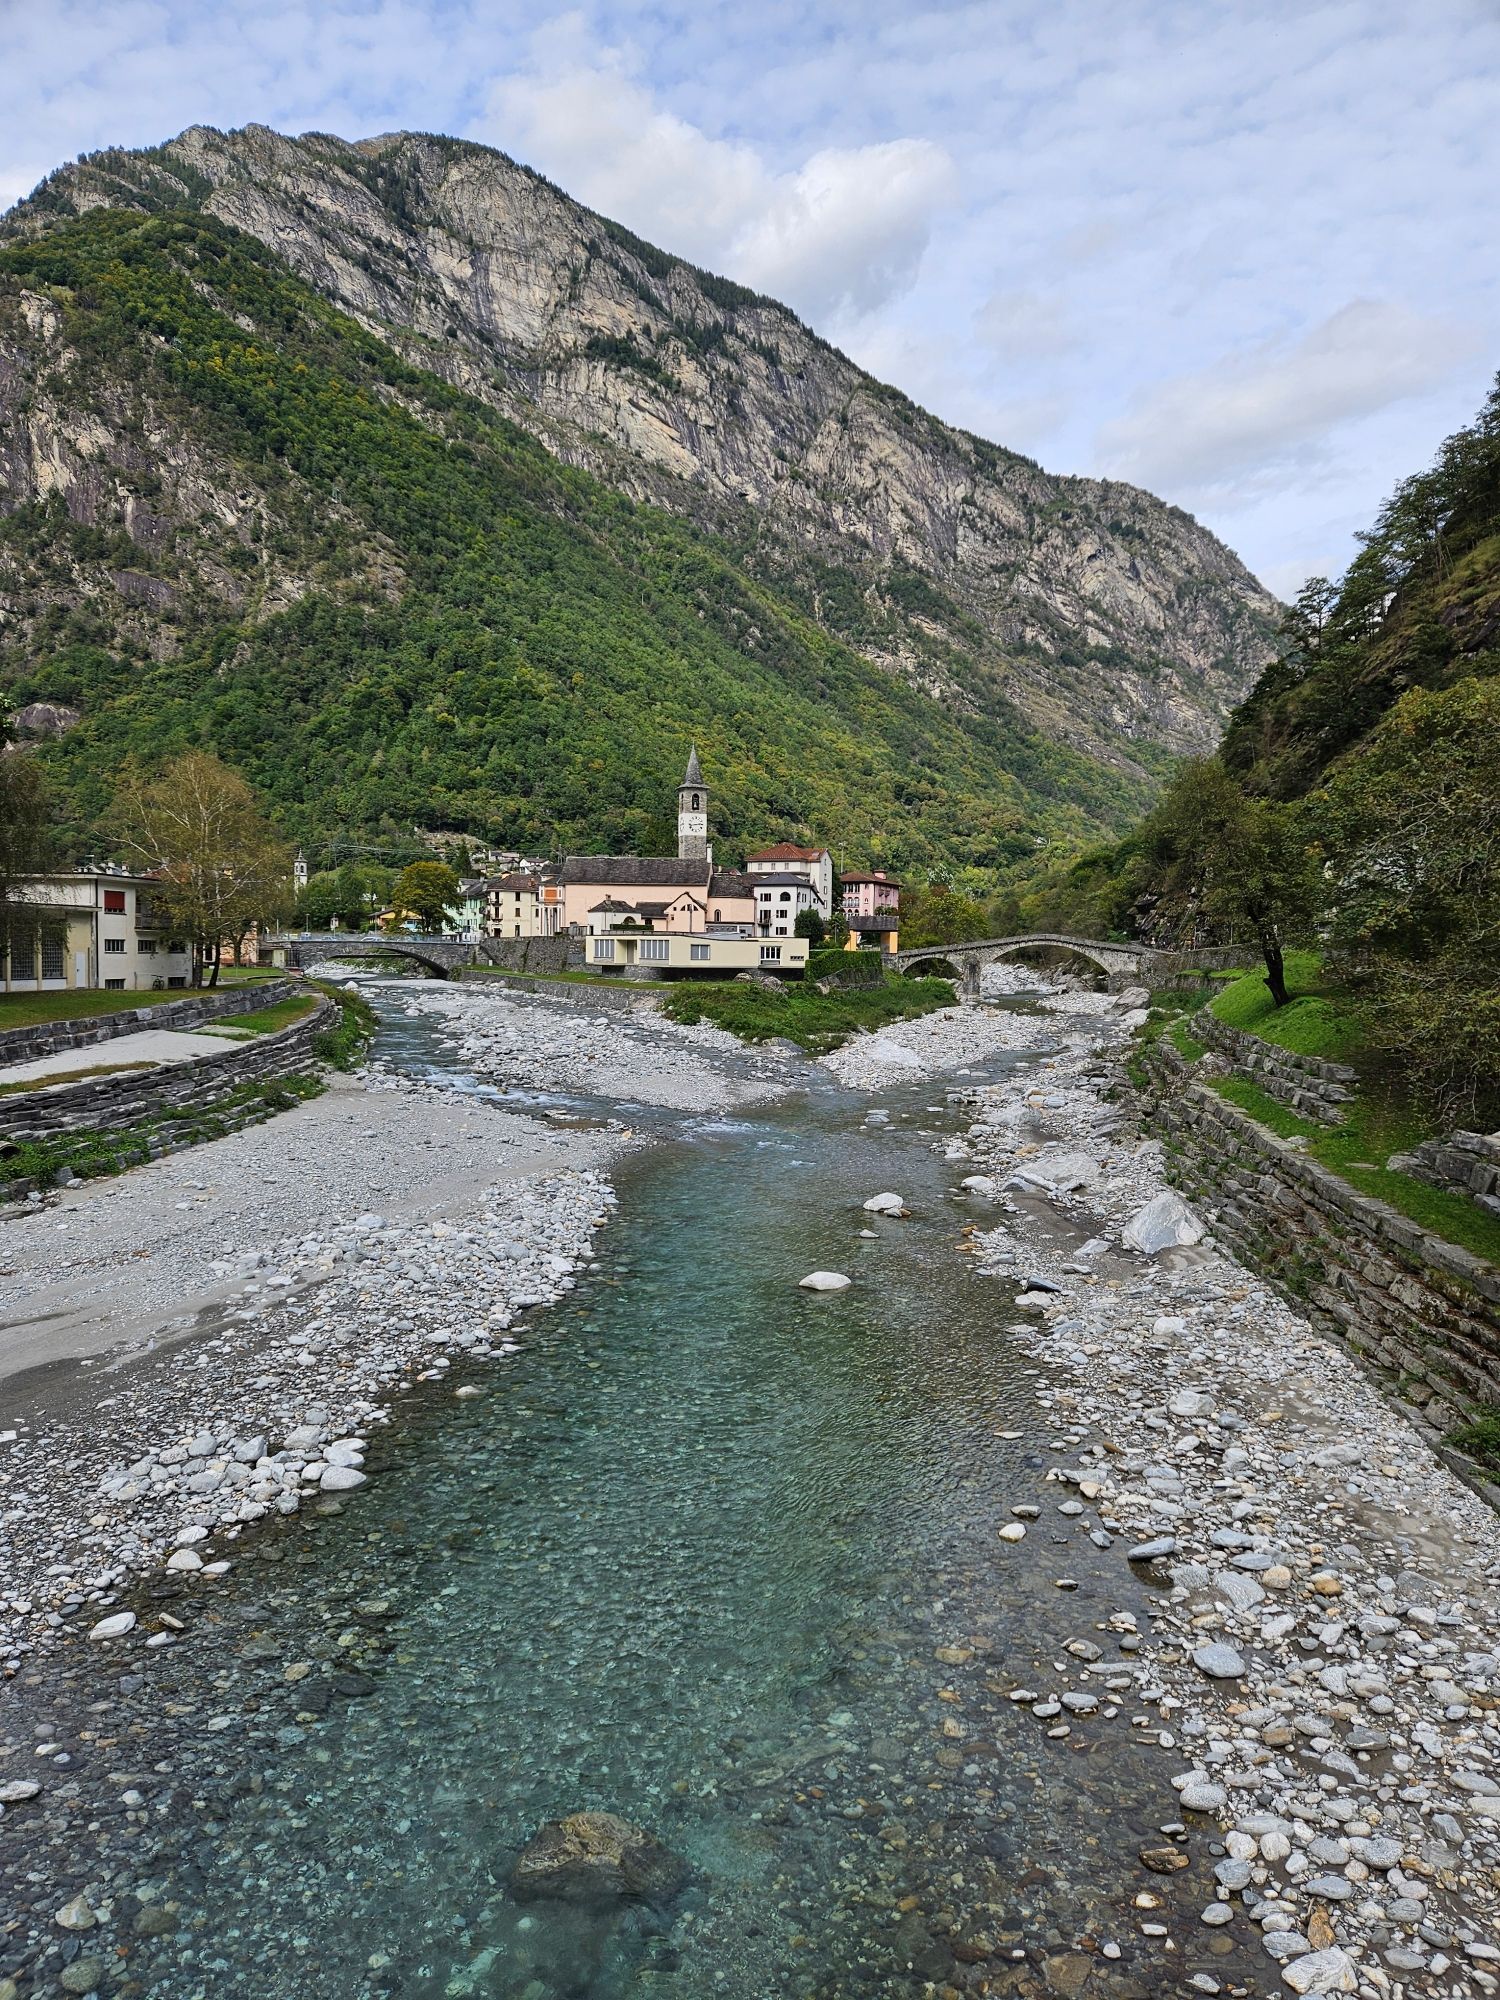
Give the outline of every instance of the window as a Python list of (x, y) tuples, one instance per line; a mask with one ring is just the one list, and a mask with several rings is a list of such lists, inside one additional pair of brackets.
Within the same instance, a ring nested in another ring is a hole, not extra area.
[(103, 943), (104, 953), (111, 955), (117, 955), (124, 954), (126, 947), (126, 942), (124, 937), (118, 938), (106, 938)]
[(690, 943), (690, 959), (697, 961), (708, 961), (711, 957), (711, 946), (706, 943)]
[(136, 947), (138, 953), (144, 955), (154, 955), (157, 949), (156, 939), (137, 936)]
[(612, 960), (615, 955), (615, 943), (612, 938), (601, 937), (594, 939), (594, 950), (593, 955), (596, 960)]
[(700, 809), (700, 795), (695, 791), (691, 797), (691, 808), (694, 812)]
[(791, 901), (791, 891), (784, 890), (779, 893), (778, 900), (782, 903), (787, 903)]
[(720, 909), (716, 908), (713, 912), (713, 921), (716, 923), (722, 921), (722, 914)]
[(114, 890), (108, 889), (103, 892), (103, 907), (106, 912), (124, 913), (126, 909), (126, 898), (124, 890)]
[(32, 981), (36, 976), (36, 947), (34, 937), (18, 937), (13, 935), (10, 942), (9, 963), (9, 975), (12, 980)]
[(106, 978), (103, 983), (105, 990), (125, 990), (126, 983), (123, 978)]
[(514, 927), (514, 934), (518, 939), (522, 933), (521, 923), (517, 922)]
[(56, 981), (65, 979), (65, 938), (61, 932), (51, 932), (43, 935), (41, 946), (41, 977), (43, 981), (51, 980)]
[(782, 949), (781, 945), (761, 944), (759, 953), (760, 963), (779, 963), (781, 959)]
[(670, 941), (666, 938), (647, 938), (642, 940), (640, 950), (641, 960), (660, 961), (668, 960), (670, 954)]
[(775, 935), (780, 936), (786, 936), (788, 933), (786, 924), (776, 925), (775, 931)]

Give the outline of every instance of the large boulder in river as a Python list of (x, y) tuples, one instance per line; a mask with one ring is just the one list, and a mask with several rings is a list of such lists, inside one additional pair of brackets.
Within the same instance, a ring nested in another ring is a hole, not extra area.
[(1191, 1246), (1202, 1239), (1205, 1230), (1185, 1201), (1169, 1189), (1154, 1198), (1130, 1218), (1122, 1233), (1123, 1243), (1147, 1255), (1156, 1255), (1171, 1248)]
[(599, 1811), (581, 1811), (543, 1825), (517, 1858), (510, 1877), (511, 1892), (520, 1900), (553, 1899), (575, 1902), (594, 1902), (620, 1899), (659, 1904), (667, 1902), (685, 1886), (691, 1873), (688, 1863), (649, 1833), (617, 1815)]

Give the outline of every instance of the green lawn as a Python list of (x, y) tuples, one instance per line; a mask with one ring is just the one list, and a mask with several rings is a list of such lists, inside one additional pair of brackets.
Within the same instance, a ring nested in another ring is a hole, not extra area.
[(307, 1016), (317, 1004), (317, 995), (299, 994), (249, 1013), (230, 1017), (221, 1023), (207, 1024), (194, 1031), (198, 1034), (247, 1039), (254, 1035), (276, 1032)]
[[(1286, 954), (1287, 982), (1295, 997), (1285, 1008), (1274, 1008), (1260, 967), (1233, 976), (1211, 1003), (1212, 1014), (1229, 1025), (1292, 1052), (1350, 1064), (1356, 1071), (1355, 1095), (1337, 1127), (1301, 1118), (1255, 1084), (1240, 1078), (1212, 1078), (1211, 1088), (1280, 1137), (1305, 1139), (1305, 1152), (1365, 1195), (1382, 1201), (1418, 1225), (1488, 1261), (1500, 1264), (1500, 1221), (1462, 1195), (1446, 1192), (1388, 1166), (1390, 1157), (1440, 1133), (1431, 1112), (1411, 1099), (1400, 1078), (1376, 1061), (1362, 1029), (1356, 999), (1325, 980), (1320, 954), (1301, 950)], [(1191, 1062), (1202, 1049), (1181, 1026), (1166, 1030), (1177, 1049)]]
[(0, 1028), (42, 1025), (179, 1001), (190, 996), (187, 989), (151, 991), (111, 991), (78, 989), (65, 991), (0, 995)]
[(877, 985), (846, 988), (822, 995), (812, 985), (788, 984), (777, 993), (748, 982), (678, 983), (664, 989), (663, 1011), (673, 1020), (687, 1024), (709, 1022), (753, 1043), (783, 1036), (812, 1053), (825, 1053), (862, 1029), (874, 1029), (954, 1004), (954, 989), (951, 981), (895, 975)]
[(1288, 951), (1285, 962), (1287, 986), (1294, 996), (1284, 1008), (1275, 1007), (1265, 983), (1263, 968), (1251, 969), (1232, 978), (1210, 1003), (1213, 1015), (1227, 1025), (1294, 1052), (1329, 1061), (1354, 1060), (1365, 1044), (1357, 1016), (1348, 1000), (1323, 983), (1321, 956), (1314, 951)]

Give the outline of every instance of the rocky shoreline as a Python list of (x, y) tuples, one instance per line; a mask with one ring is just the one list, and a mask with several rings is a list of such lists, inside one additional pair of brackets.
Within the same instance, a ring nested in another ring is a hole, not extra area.
[[(1011, 1690), (1050, 1732), (1064, 1735), (1084, 1716), (1130, 1728), (1161, 1747), (1165, 1776), (1194, 1825), (1217, 1823), (1216, 1897), (1200, 1914), (1211, 1930), (1247, 1914), (1286, 1987), (1299, 1994), (1462, 1995), (1500, 1992), (1500, 1566), (1494, 1514), (1447, 1470), (1356, 1363), (1224, 1254), (1164, 1183), (1160, 1146), (1139, 1137), (1117, 1098), (1119, 1045), (1137, 998), (1058, 994), (1054, 1046), (1026, 1076), (960, 1094), (975, 1120), (946, 1156), (969, 1171), (956, 1193), (972, 1209), (971, 1246), (998, 1281), (1015, 1283), (1016, 1330), (1044, 1367), (1035, 1395), (1053, 1427), (1052, 1506), (1160, 1589), (1149, 1621), (1123, 1611), (1075, 1637), (1048, 1688)], [(1161, 1845), (1141, 1853), (1148, 1872), (1186, 1867), (1187, 1826), (1166, 1821)], [(1170, 1223), (1154, 1258), (1132, 1249), (1142, 1210)], [(998, 1534), (1014, 1546), (1040, 1510), (1022, 1502)], [(1038, 1224), (1037, 1203), (1075, 1227), (1069, 1244)], [(1156, 1899), (1143, 1879), (1137, 1919), (1150, 1936)]]

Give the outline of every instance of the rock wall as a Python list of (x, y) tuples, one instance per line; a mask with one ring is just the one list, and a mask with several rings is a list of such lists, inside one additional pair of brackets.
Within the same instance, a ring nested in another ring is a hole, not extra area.
[(166, 1117), (185, 1110), (205, 1111), (243, 1084), (263, 1078), (312, 1074), (318, 1066), (313, 1044), (336, 1023), (336, 1003), (322, 995), (314, 1013), (276, 1033), (259, 1036), (238, 1048), (207, 1055), (201, 1060), (52, 1087), (0, 1099), (0, 1139), (16, 1142), (121, 1128), (146, 1118)]
[(1396, 1377), (1399, 1392), (1439, 1434), (1500, 1407), (1500, 1269), (1430, 1234), (1391, 1207), (1361, 1193), (1193, 1079), (1191, 1068), (1170, 1044), (1159, 1041), (1146, 1057), (1142, 1102), (1147, 1126), (1166, 1146), (1168, 1175), (1196, 1204), (1222, 1241), (1246, 1262), (1295, 1297), (1314, 1323), (1339, 1334), (1354, 1350)]
[(557, 973), (584, 963), (581, 942), (564, 934), (538, 938), (486, 938), (481, 949), (491, 964), (509, 971), (537, 973)]
[(303, 988), (290, 980), (255, 982), (218, 990), (184, 994), (182, 999), (85, 1018), (30, 1026), (0, 1029), (0, 1066), (30, 1061), (148, 1029), (181, 1031), (205, 1025), (216, 1019), (256, 1011), (296, 996)]
[(1392, 1157), (1391, 1165), (1438, 1188), (1466, 1196), (1491, 1213), (1500, 1216), (1500, 1133), (1482, 1134), (1457, 1130), (1445, 1140), (1429, 1140), (1407, 1154)]
[(1294, 1111), (1330, 1124), (1340, 1124), (1357, 1076), (1351, 1067), (1284, 1050), (1223, 1023), (1205, 1007), (1191, 1018), (1186, 1031), (1224, 1060), (1232, 1071), (1248, 1079)]

